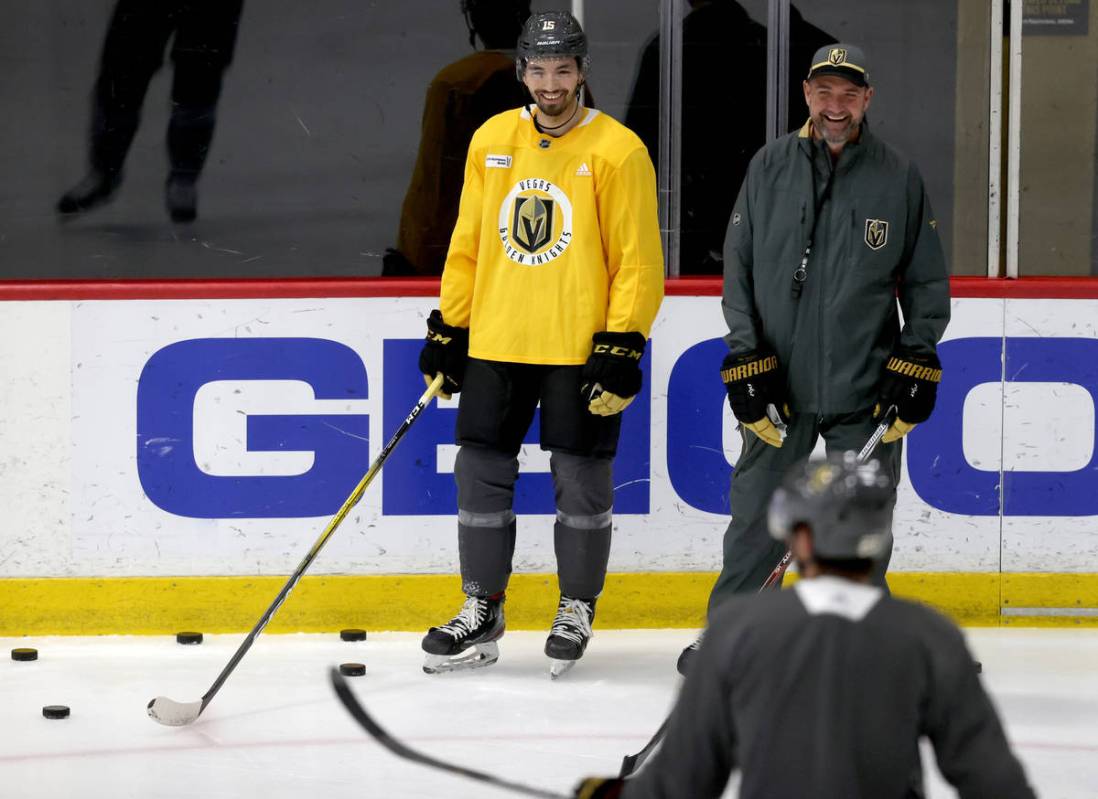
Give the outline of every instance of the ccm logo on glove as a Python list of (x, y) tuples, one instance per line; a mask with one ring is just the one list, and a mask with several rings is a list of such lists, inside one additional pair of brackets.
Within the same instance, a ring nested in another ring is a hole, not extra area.
[(581, 393), (588, 401), (589, 413), (602, 416), (614, 415), (624, 410), (640, 390), (642, 382), (640, 363), (646, 343), (645, 337), (637, 332), (620, 333), (607, 331), (594, 334), (592, 350), (583, 368), (581, 380)]
[(622, 346), (603, 343), (594, 345), (592, 352), (594, 354), (615, 356), (640, 361), (643, 355), (643, 348), (639, 351), (626, 346)]
[(431, 330), (429, 330), (425, 340), (442, 345), (448, 345), (452, 343), (454, 337), (450, 336)]

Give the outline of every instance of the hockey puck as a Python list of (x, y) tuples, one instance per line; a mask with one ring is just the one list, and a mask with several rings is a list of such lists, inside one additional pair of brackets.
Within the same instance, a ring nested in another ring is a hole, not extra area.
[(38, 653), (36, 649), (32, 648), (13, 648), (11, 651), (11, 659), (17, 661), (34, 661), (38, 659)]
[(200, 632), (178, 632), (176, 635), (176, 640), (178, 644), (189, 645), (201, 644), (203, 641), (203, 634)]
[(982, 674), (982, 664), (979, 660), (975, 662), (976, 667), (976, 671), (978, 674)]
[(70, 714), (70, 709), (68, 706), (58, 705), (47, 705), (42, 708), (42, 715), (48, 719), (62, 719), (67, 718)]
[(363, 676), (366, 670), (365, 665), (361, 663), (344, 663), (339, 665), (339, 670), (342, 675), (353, 677)]
[(352, 628), (341, 630), (340, 635), (341, 640), (349, 642), (354, 642), (365, 641), (367, 637), (367, 634), (365, 630)]

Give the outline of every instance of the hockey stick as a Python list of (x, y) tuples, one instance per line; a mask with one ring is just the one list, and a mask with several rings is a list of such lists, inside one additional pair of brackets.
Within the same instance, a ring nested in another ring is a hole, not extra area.
[(244, 640), (208, 690), (201, 699), (193, 702), (178, 702), (163, 696), (158, 696), (149, 702), (147, 708), (148, 715), (155, 721), (168, 726), (182, 726), (192, 723), (198, 718), (283, 603), (326, 543), (345, 518), (353, 506), (357, 504), (398, 443), (441, 387), (444, 375), (438, 373), (411, 411), (373, 462), (366, 473), (323, 531), (274, 600)]
[(458, 775), (499, 788), (507, 789), (528, 796), (544, 799), (571, 799), (571, 795), (561, 794), (517, 783), (483, 772), (446, 762), (414, 750), (395, 738), (380, 726), (362, 705), (351, 690), (345, 679), (335, 667), (330, 672), (330, 679), (334, 690), (340, 701), (357, 723), (365, 729), (377, 742), (396, 755), (416, 763)]
[(670, 719), (670, 713), (664, 720), (651, 738), (640, 751), (631, 755), (627, 755), (623, 758), (618, 777), (624, 779), (631, 775), (647, 760), (651, 753), (662, 740)]
[[(618, 778), (626, 778), (640, 768), (663, 738), (670, 716), (668, 716), (643, 748), (635, 754), (624, 756)], [(857, 460), (860, 464), (868, 461), (882, 438), (895, 420), (898, 411), (894, 404), (886, 411), (877, 427), (857, 456)], [(783, 577), (793, 557), (791, 550), (787, 549), (783, 556), (759, 590), (759, 594), (769, 589)]]
[[(891, 405), (881, 418), (880, 422), (857, 456), (857, 463), (864, 463), (869, 460), (882, 438), (894, 422), (897, 416), (897, 406)], [(782, 558), (768, 577), (760, 590), (766, 590), (782, 579), (792, 559), (792, 553), (788, 548)]]

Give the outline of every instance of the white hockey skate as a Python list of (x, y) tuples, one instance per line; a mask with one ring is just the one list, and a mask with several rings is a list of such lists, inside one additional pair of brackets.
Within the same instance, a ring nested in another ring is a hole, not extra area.
[(572, 598), (561, 595), (556, 616), (545, 646), (545, 653), (550, 659), (550, 678), (554, 680), (570, 670), (583, 655), (587, 644), (593, 634), (591, 625), (595, 614), (595, 601)]
[(496, 662), (499, 656), (498, 642), (505, 630), (503, 607), (504, 596), (493, 598), (469, 596), (456, 616), (448, 623), (430, 629), (422, 641), (422, 647), (426, 654), (423, 669), (425, 673), (433, 674), (486, 667)]

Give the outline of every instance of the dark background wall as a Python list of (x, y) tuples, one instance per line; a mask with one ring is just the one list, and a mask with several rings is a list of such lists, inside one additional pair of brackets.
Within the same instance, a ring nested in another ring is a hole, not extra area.
[[(6, 112), (0, 142), (0, 278), (63, 278), (324, 275), (380, 274), (383, 249), (394, 244), (401, 205), (415, 157), (424, 97), (430, 79), (445, 65), (471, 52), (459, 0), (317, 0), (246, 0), (233, 63), (226, 74), (210, 158), (200, 183), (199, 218), (193, 225), (171, 225), (164, 210), (163, 186), (167, 171), (165, 139), (172, 65), (166, 64), (149, 86), (142, 122), (125, 167), (125, 181), (112, 203), (60, 224), (52, 208), (60, 195), (84, 174), (90, 99), (103, 40), (114, 5), (113, 0), (41, 0), (22, 4), (4, 0), (0, 38), (4, 76), (0, 86), (0, 103)], [(595, 66), (591, 80), (601, 104), (612, 112), (625, 106), (640, 45), (658, 22), (655, 2), (600, 2), (588, 16)], [(534, 2), (533, 9), (559, 7), (560, 3)]]
[[(114, 0), (3, 0), (0, 36), (3, 70), (0, 98), (5, 115), (0, 144), (0, 278), (236, 277), (380, 274), (382, 253), (395, 242), (401, 205), (415, 159), (426, 87), (440, 68), (472, 52), (458, 0), (317, 0), (245, 0), (234, 60), (226, 75), (210, 157), (199, 186), (199, 219), (191, 225), (172, 225), (164, 212), (165, 140), (172, 66), (167, 62), (148, 87), (141, 125), (126, 164), (124, 182), (113, 203), (62, 223), (52, 210), (59, 196), (85, 173), (90, 97)], [(952, 218), (956, 27), (953, 4), (932, 0), (885, 0), (873, 3), (806, 1), (797, 4), (807, 21), (838, 38), (862, 43), (871, 57), (878, 95), (870, 115), (874, 129), (921, 164), (940, 220)], [(620, 120), (626, 117), (643, 50), (658, 30), (658, 0), (590, 0), (584, 5), (593, 61), (591, 80), (598, 106)], [(761, 110), (736, 105), (745, 92), (737, 77), (716, 69), (701, 78), (715, 108), (731, 109), (753, 127)], [(765, 23), (765, 0), (742, 3), (754, 20)], [(571, 3), (536, 0), (533, 8), (569, 7)], [(727, 157), (715, 143), (712, 160)], [(943, 223), (947, 248), (954, 231)]]
[[(874, 131), (917, 164), (924, 177), (937, 219), (945, 253), (949, 256), (955, 235), (976, 236), (986, 241), (986, 223), (976, 219), (977, 228), (958, 231), (954, 225), (954, 160), (957, 53), (957, 7), (953, 0), (877, 0), (873, 2), (837, 3), (824, 0), (803, 0), (797, 3), (806, 19), (841, 39), (861, 45), (870, 61), (871, 81), (877, 90), (868, 114)], [(969, 98), (969, 102), (987, 107), (987, 95)], [(953, 264), (956, 273), (972, 270)], [(984, 272), (984, 263), (976, 264), (976, 273)]]

